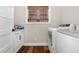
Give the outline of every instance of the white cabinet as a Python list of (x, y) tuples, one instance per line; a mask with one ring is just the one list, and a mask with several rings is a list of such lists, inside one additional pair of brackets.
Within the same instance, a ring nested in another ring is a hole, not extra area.
[(14, 15), (13, 10), (14, 12), (14, 8), (10, 6), (0, 6), (0, 16), (3, 17), (10, 19), (13, 19)]
[(79, 53), (79, 39), (66, 34), (60, 33), (58, 31), (57, 36), (55, 43), (55, 50), (58, 54), (58, 52), (60, 53), (64, 52), (62, 53)]
[(14, 23), (13, 25), (14, 21), (14, 7), (7, 6), (3, 7), (5, 6), (0, 6), (0, 30), (8, 30), (10, 33), (11, 29), (14, 27)]
[(0, 6), (0, 53), (6, 53), (13, 52), (10, 50), (12, 50), (11, 46), (12, 47), (11, 35), (11, 31), (12, 27), (11, 25), (14, 25), (10, 22), (13, 22), (13, 18), (14, 18), (13, 14), (14, 16), (13, 11), (14, 8), (13, 7), (9, 7), (5, 6), (4, 8), (4, 6)]
[(23, 30), (18, 31), (20, 30), (13, 32), (13, 36), (12, 34), (13, 38), (13, 52), (16, 53), (23, 45), (24, 35)]
[(7, 34), (0, 35), (0, 53), (8, 53), (12, 52), (12, 47), (11, 49), (12, 45), (12, 42), (10, 38), (10, 33), (5, 33)]

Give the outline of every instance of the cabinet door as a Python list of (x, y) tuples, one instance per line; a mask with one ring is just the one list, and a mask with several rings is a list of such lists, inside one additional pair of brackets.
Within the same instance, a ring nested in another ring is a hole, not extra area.
[(23, 34), (21, 31), (17, 31), (19, 32), (14, 32), (14, 33), (13, 37), (14, 35), (13, 41), (14, 39), (13, 43), (14, 41), (13, 46), (14, 46), (13, 51), (15, 53), (20, 49), (23, 44), (24, 35)]
[(17, 32), (18, 33), (14, 33), (13, 36), (14, 36), (13, 41), (13, 48), (14, 46), (13, 51), (14, 53), (18, 51), (18, 46), (20, 45), (19, 38), (19, 33)]
[(1, 35), (0, 36), (0, 53), (4, 53), (8, 52), (8, 53), (12, 51), (10, 51), (11, 49), (12, 43), (10, 39), (10, 34), (8, 32), (7, 34)]
[(13, 10), (14, 12), (13, 7), (9, 6), (0, 6), (0, 16), (3, 17), (13, 19), (13, 14), (14, 16), (13, 12)]
[(3, 31), (8, 32), (9, 31), (10, 33), (10, 21), (11, 20), (7, 19), (0, 17), (0, 31)]
[(8, 6), (0, 6), (0, 31), (1, 29), (5, 29), (12, 30), (10, 29), (14, 28), (14, 7)]
[(12, 29), (10, 25), (12, 24), (11, 21), (12, 19), (13, 21), (12, 17), (13, 19), (13, 11), (12, 13), (13, 9), (12, 7), (8, 7), (0, 6), (0, 52), (5, 52), (3, 53), (8, 52), (10, 52), (11, 47), (12, 43), (11, 45), (12, 41), (11, 43), (11, 37), (10, 39), (11, 35), (10, 37), (11, 32), (11, 28)]

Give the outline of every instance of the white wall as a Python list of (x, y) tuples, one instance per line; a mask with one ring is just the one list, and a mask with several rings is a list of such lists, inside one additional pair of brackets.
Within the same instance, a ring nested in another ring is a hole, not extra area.
[[(47, 43), (48, 35), (48, 27), (52, 26), (53, 27), (57, 27), (58, 25), (59, 23), (60, 25), (60, 7), (51, 7), (52, 9), (51, 14), (50, 18), (51, 16), (51, 20), (52, 20), (50, 24), (25, 24), (25, 41), (24, 39), (25, 44), (33, 44), (31, 43), (36, 44), (38, 45), (38, 44), (42, 45)], [(25, 12), (26, 14), (24, 7), (15, 7), (16, 12), (14, 13), (16, 14), (15, 21), (16, 19), (15, 23), (20, 24), (18, 23), (23, 23), (24, 25), (24, 20), (26, 19), (25, 16)]]
[(16, 24), (20, 24), (24, 25), (25, 13), (24, 7), (20, 6), (21, 7), (16, 6), (15, 8), (14, 6), (14, 23)]
[(60, 24), (61, 24), (61, 7), (59, 6), (52, 6), (51, 17), (51, 26), (56, 27)]
[(63, 6), (62, 9), (62, 23), (70, 23), (75, 24), (79, 24), (79, 6)]
[(25, 13), (25, 7), (21, 6), (23, 7), (15, 7), (15, 23), (17, 24), (25, 24), (25, 32), (25, 39), (24, 40), (25, 44), (29, 44), (27, 43), (31, 44), (29, 43), (33, 44), (31, 43), (36, 44), (40, 44), (38, 43), (42, 44), (47, 42), (48, 36), (48, 27), (57, 27), (59, 24), (64, 23), (68, 23), (79, 24), (79, 7), (75, 6), (77, 7), (74, 6), (74, 7), (69, 6), (71, 7), (67, 7), (63, 6), (64, 7), (55, 6), (51, 7), (51, 17), (50, 15), (51, 19), (51, 23), (49, 24), (27, 24), (26, 25), (24, 21), (26, 19), (25, 16), (26, 11)]

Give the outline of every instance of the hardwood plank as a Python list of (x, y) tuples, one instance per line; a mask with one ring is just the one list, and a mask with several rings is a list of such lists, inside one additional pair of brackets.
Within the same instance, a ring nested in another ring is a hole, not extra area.
[(23, 45), (18, 51), (17, 53), (22, 53), (22, 52), (25, 48)]
[(50, 53), (49, 48), (48, 50), (48, 46), (24, 46), (16, 53)]
[(27, 52), (28, 53), (32, 53), (33, 51), (33, 47), (30, 47)]
[(24, 53), (28, 52), (28, 51), (30, 47), (28, 46), (24, 46), (24, 50), (21, 52)]

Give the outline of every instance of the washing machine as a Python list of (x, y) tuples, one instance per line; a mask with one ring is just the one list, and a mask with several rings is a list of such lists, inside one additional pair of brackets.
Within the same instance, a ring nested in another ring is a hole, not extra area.
[(49, 36), (48, 42), (48, 46), (51, 53), (55, 53), (55, 40), (57, 36), (57, 31), (61, 29), (65, 29), (72, 30), (70, 29), (74, 28), (74, 24), (63, 24), (59, 25), (59, 27), (52, 27), (48, 28), (48, 38)]

